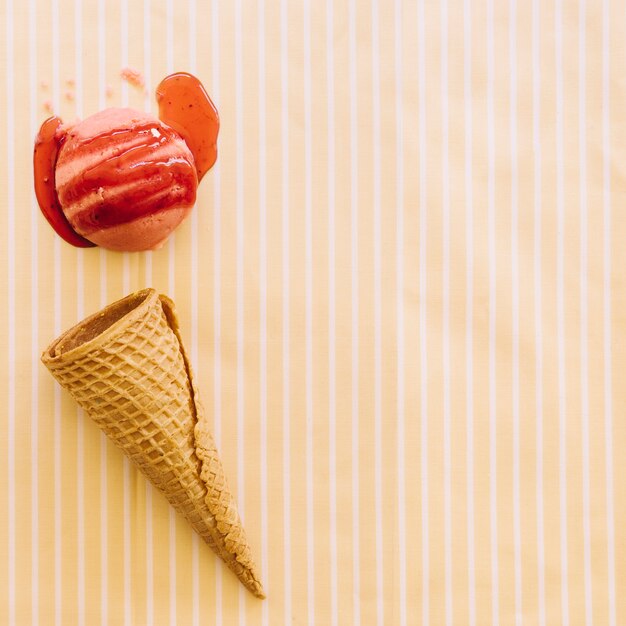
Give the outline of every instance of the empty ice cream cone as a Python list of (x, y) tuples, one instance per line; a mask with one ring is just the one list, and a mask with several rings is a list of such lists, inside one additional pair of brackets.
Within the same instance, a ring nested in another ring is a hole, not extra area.
[(116, 302), (86, 319), (56, 339), (42, 355), (42, 361), (56, 379), (74, 398), (106, 434), (140, 469), (211, 547), (255, 596), (265, 597), (253, 562), (249, 545), (238, 514), (235, 500), (228, 487), (207, 419), (199, 400), (190, 365), (181, 340), (173, 302), (152, 289), (145, 289)]

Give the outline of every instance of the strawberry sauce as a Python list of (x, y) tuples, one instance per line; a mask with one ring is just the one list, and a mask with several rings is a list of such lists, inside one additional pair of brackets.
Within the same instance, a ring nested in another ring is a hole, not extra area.
[(159, 107), (159, 117), (163, 122), (176, 130), (183, 138), (194, 156), (199, 182), (215, 162), (217, 157), (217, 138), (219, 130), (219, 116), (216, 108), (200, 81), (192, 75), (184, 72), (178, 72), (163, 79), (156, 89), (156, 96)]
[(65, 133), (61, 128), (62, 122), (58, 117), (54, 116), (46, 120), (42, 125), (35, 141), (34, 156), (34, 183), (37, 200), (43, 214), (55, 231), (67, 242), (77, 247), (95, 247), (93, 243), (82, 237), (73, 230), (63, 212), (57, 196), (55, 185), (55, 169), (59, 151), (65, 137)]

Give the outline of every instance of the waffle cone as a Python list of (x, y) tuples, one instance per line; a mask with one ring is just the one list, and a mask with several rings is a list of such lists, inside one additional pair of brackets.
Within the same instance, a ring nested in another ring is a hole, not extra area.
[(206, 415), (200, 402), (192, 372), (181, 339), (173, 302), (151, 289), (145, 289), (114, 303), (86, 319), (56, 339), (44, 352), (42, 361), (52, 374), (107, 435), (139, 468), (254, 595), (264, 597), (263, 590), (252, 559), (250, 547), (240, 520), (235, 500), (228, 487)]

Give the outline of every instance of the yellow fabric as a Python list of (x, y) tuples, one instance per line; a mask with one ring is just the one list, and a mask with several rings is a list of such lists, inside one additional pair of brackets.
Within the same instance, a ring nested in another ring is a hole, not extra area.
[[(624, 214), (626, 15), (620, 2), (459, 1), (288, 2), (3, 0), (1, 7), (0, 192), (1, 271), (0, 358), (0, 624), (90, 624), (622, 624), (626, 622), (626, 468), (621, 447), (626, 439), (626, 341), (626, 220)], [(216, 437), (268, 594), (265, 603), (250, 596), (66, 396), (39, 363), (40, 352), (61, 330), (127, 292), (149, 285), (175, 299), (205, 405), (215, 418)], [(45, 100), (67, 121), (123, 103), (155, 111), (153, 88), (171, 70), (190, 70), (202, 79), (222, 115), (218, 164), (203, 180), (194, 214), (163, 249), (148, 255), (73, 249), (58, 239), (40, 215), (32, 194), (32, 140), (46, 113)], [(147, 94), (121, 83), (120, 69), (128, 65), (144, 72)]]

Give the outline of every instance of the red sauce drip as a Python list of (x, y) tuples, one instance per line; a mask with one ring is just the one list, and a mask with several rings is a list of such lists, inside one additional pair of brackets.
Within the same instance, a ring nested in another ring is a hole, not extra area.
[(166, 77), (157, 87), (156, 96), (159, 107), (159, 116), (162, 121), (176, 130), (183, 138), (194, 156), (199, 181), (215, 162), (217, 157), (217, 138), (219, 130), (219, 116), (217, 110), (200, 81), (192, 75), (184, 72), (179, 72)]
[[(168, 156), (154, 156), (155, 151), (171, 143), (177, 136), (175, 131), (162, 125), (156, 123), (138, 125), (132, 128), (116, 129), (73, 145), (68, 141), (68, 147), (80, 151), (83, 146), (89, 146), (89, 152), (97, 152), (117, 135), (127, 134), (141, 137), (142, 141), (114, 156), (100, 161), (59, 190), (64, 205), (69, 205), (73, 202), (100, 189), (105, 193), (102, 202), (85, 209), (73, 217), (76, 228), (87, 236), (97, 230), (128, 222), (143, 216), (174, 207), (192, 207), (195, 201), (197, 184), (195, 168), (192, 163), (180, 154), (170, 152)], [(115, 194), (115, 190), (119, 185), (130, 186), (123, 194)]]
[(63, 212), (58, 198), (55, 186), (55, 168), (59, 151), (66, 134), (60, 129), (62, 121), (54, 115), (43, 123), (36, 138), (33, 158), (34, 168), (34, 184), (36, 197), (41, 211), (54, 230), (67, 242), (77, 247), (94, 247), (95, 244), (80, 236), (73, 230)]

